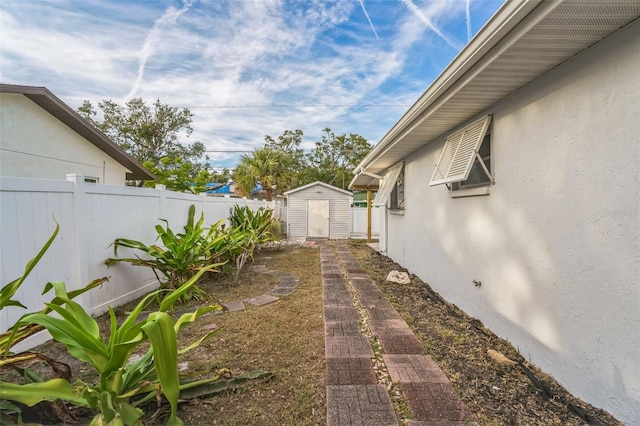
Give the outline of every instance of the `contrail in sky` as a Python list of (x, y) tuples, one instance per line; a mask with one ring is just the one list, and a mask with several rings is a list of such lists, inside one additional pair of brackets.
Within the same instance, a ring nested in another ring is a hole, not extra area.
[(429, 18), (425, 16), (411, 0), (402, 0), (402, 3), (421, 20), (426, 24), (428, 28), (434, 32), (453, 48), (457, 50), (461, 47), (452, 41), (441, 31), (433, 24)]
[(468, 41), (472, 40), (471, 39), (471, 29), (470, 10), (470, 4), (471, 0), (466, 0), (466, 9), (465, 14), (467, 30)]
[(359, 0), (363, 11), (370, 25), (370, 26), (374, 33), (376, 37), (376, 39), (379, 39), (378, 35), (374, 26), (366, 10), (363, 0)]
[(175, 23), (178, 17), (189, 9), (192, 4), (193, 3), (185, 1), (184, 6), (179, 10), (177, 10), (173, 7), (169, 7), (161, 17), (154, 22), (154, 25), (147, 35), (142, 49), (140, 53), (138, 71), (136, 80), (129, 94), (125, 98), (125, 102), (135, 96), (141, 85), (144, 74), (146, 63), (153, 52), (158, 41), (160, 41), (163, 29), (170, 25)]

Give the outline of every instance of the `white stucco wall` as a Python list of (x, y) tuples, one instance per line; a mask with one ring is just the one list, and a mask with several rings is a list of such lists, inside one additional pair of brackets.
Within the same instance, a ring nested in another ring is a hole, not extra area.
[(124, 185), (127, 171), (123, 166), (24, 96), (20, 94), (11, 94), (1, 93), (0, 98), (0, 175), (5, 176), (53, 179), (65, 179), (67, 174), (75, 173), (90, 177), (98, 178), (100, 183), (116, 185)]
[[(405, 215), (388, 215), (388, 255), (430, 284), (437, 291), (516, 346), (525, 357), (549, 373), (576, 396), (607, 410), (626, 424), (640, 424), (640, 150), (640, 22), (630, 27), (485, 112), (494, 114), (492, 136), (495, 183), (489, 196), (452, 199), (445, 186), (427, 186), (445, 139), (429, 145), (405, 160)], [(482, 281), (481, 288), (474, 287), (473, 279)]]

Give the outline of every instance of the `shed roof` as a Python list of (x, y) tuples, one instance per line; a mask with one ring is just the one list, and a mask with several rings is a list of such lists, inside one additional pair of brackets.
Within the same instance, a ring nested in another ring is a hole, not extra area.
[(336, 187), (320, 181), (316, 181), (311, 183), (291, 190), (284, 193), (285, 197), (286, 196), (305, 190), (314, 186), (322, 186), (328, 189), (336, 191), (344, 194), (349, 196), (353, 196), (352, 192)]
[(549, 1), (532, 0), (506, 2), (411, 107), (368, 154), (355, 169), (355, 177), (348, 187), (359, 189), (377, 187), (379, 178), (387, 169), (418, 149), (445, 135), (558, 66), (574, 57), (638, 19), (640, 15), (640, 3), (636, 0), (569, 0)]
[(129, 172), (126, 176), (127, 179), (136, 180), (155, 180), (158, 178), (150, 172), (136, 160), (86, 120), (70, 107), (57, 97), (45, 87), (4, 84), (0, 84), (0, 93), (22, 94), (77, 133), (125, 167)]

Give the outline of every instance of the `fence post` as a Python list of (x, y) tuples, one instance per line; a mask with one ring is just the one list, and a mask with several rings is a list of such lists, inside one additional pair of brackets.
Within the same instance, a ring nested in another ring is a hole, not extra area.
[(226, 204), (226, 212), (227, 210), (226, 219), (227, 219), (225, 223), (230, 224), (228, 218), (231, 217), (231, 212), (232, 214), (231, 207), (231, 203), (230, 196), (229, 194), (225, 194), (224, 197)]
[(159, 192), (159, 205), (158, 218), (165, 218), (164, 211), (165, 213), (166, 195), (166, 185), (162, 184), (156, 184), (155, 187)]
[(206, 193), (200, 193), (202, 209), (202, 214), (205, 219), (204, 223), (206, 224), (210, 222), (207, 212), (207, 197)]
[[(83, 175), (77, 174), (66, 174), (66, 180), (73, 182), (72, 208), (73, 214), (73, 252), (70, 257), (73, 264), (73, 277), (71, 285), (68, 286), (68, 290), (74, 290), (79, 289), (90, 282), (89, 271), (89, 246), (90, 234), (89, 230), (90, 214), (86, 192), (86, 184)], [(76, 301), (82, 305), (87, 311), (91, 312), (92, 308), (88, 293), (78, 296)]]

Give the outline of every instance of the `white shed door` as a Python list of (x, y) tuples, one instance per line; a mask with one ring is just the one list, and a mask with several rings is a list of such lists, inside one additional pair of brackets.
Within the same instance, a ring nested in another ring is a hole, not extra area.
[(308, 237), (323, 238), (328, 238), (329, 234), (330, 200), (308, 200), (308, 228), (307, 235)]

